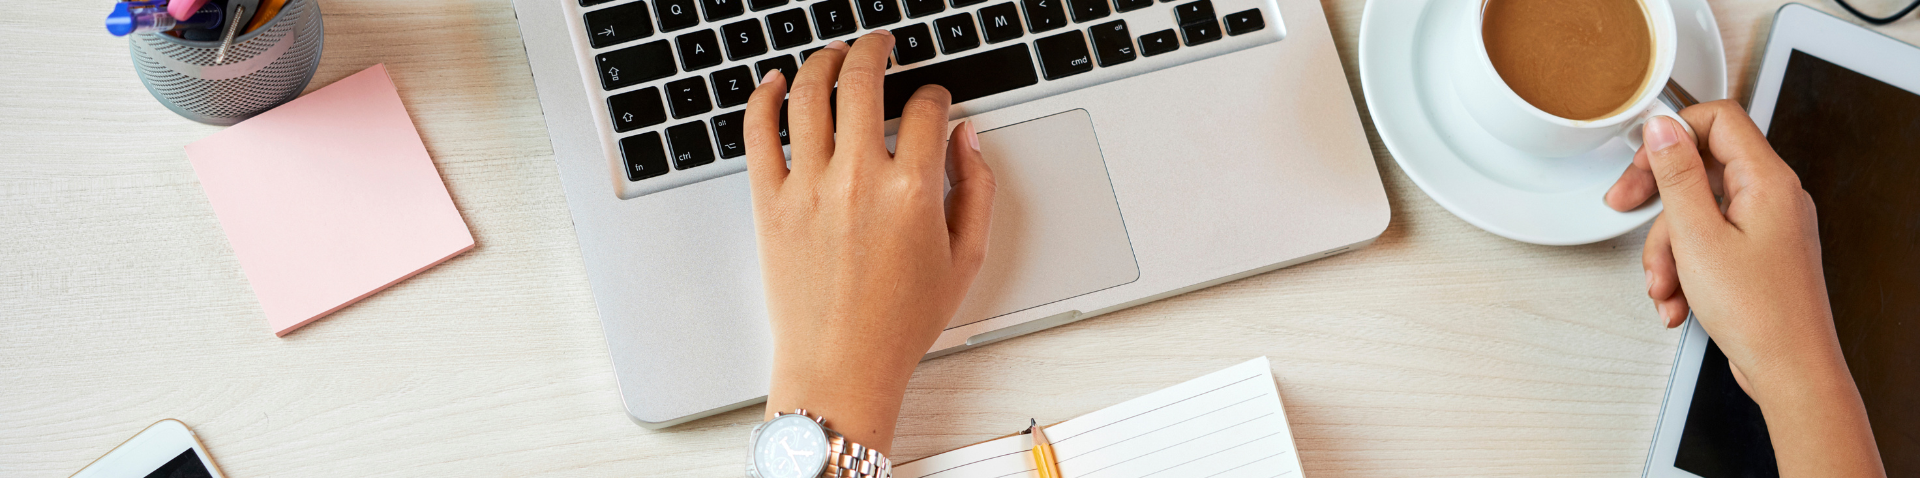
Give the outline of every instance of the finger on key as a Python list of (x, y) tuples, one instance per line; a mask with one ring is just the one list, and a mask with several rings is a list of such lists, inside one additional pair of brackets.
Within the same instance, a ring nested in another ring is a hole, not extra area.
[(931, 180), (939, 179), (946, 161), (948, 117), (951, 103), (951, 95), (945, 88), (937, 85), (927, 85), (917, 89), (904, 106), (897, 135), (894, 157), (896, 161)]
[(774, 69), (766, 74), (750, 98), (746, 112), (743, 128), (745, 136), (751, 187), (756, 196), (777, 191), (788, 173), (779, 136), (779, 114), (786, 92), (786, 82), (780, 70)]
[(840, 87), (837, 132), (842, 143), (862, 148), (885, 148), (884, 80), (888, 57), (893, 48), (894, 38), (887, 30), (876, 30), (855, 41), (841, 66), (838, 79)]
[(823, 169), (833, 154), (835, 147), (832, 104), (831, 100), (839, 71), (848, 47), (845, 43), (835, 40), (808, 57), (793, 81), (789, 94), (789, 129), (793, 167), (796, 171), (818, 171)]

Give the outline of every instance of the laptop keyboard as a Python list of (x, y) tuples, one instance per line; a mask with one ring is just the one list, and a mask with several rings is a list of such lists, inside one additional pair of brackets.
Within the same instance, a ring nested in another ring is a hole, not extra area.
[[(596, 112), (604, 114), (601, 129), (619, 197), (630, 198), (744, 170), (744, 157), (743, 108), (759, 79), (771, 70), (780, 69), (790, 81), (804, 60), (832, 40), (850, 41), (866, 31), (886, 27), (897, 37), (883, 93), (887, 119), (897, 118), (911, 94), (923, 85), (940, 84), (951, 92), (958, 113), (975, 114), (1280, 40), (1278, 13), (1267, 0), (970, 0), (578, 0), (583, 39), (580, 55), (589, 56), (597, 74), (588, 80)], [(787, 142), (783, 108), (780, 135)], [(1233, 7), (1223, 16), (1216, 7)]]

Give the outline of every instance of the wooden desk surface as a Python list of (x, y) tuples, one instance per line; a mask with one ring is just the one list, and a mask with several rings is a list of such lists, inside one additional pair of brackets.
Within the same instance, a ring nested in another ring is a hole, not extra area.
[[(325, 0), (327, 47), (315, 87), (386, 62), (478, 245), (475, 250), (283, 338), (273, 337), (180, 146), (217, 130), (180, 119), (154, 102), (132, 73), (125, 41), (100, 33), (103, 1), (54, 0), (0, 19), (0, 220), (0, 476), (66, 476), (158, 418), (178, 418), (196, 428), (230, 476), (741, 476), (747, 429), (759, 419), (758, 409), (729, 413), (658, 432), (637, 427), (623, 415), (509, 1)], [(1441, 209), (1405, 177), (1368, 128), (1394, 211), (1392, 225), (1373, 247), (927, 362), (918, 370), (905, 405), (896, 456), (907, 460), (1014, 431), (1028, 419), (1063, 420), (1263, 354), (1272, 357), (1306, 468), (1311, 476), (1637, 475), (1644, 460), (1678, 334), (1656, 325), (1638, 262), (1643, 232), (1584, 247), (1543, 247), (1509, 241), (1478, 230)], [(1743, 92), (1778, 1), (1732, 0), (1713, 4), (1726, 39), (1735, 92)], [(1357, 100), (1356, 51), (1362, 0), (1324, 1)], [(1920, 43), (1920, 19), (1909, 18), (1882, 32)], [(1889, 12), (1898, 0), (1858, 0)]]

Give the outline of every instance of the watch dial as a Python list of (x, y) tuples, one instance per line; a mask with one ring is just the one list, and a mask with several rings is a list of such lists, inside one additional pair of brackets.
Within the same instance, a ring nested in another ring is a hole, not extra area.
[(755, 468), (764, 478), (813, 478), (823, 471), (828, 447), (824, 432), (814, 421), (802, 415), (784, 415), (766, 424), (758, 439), (754, 453)]

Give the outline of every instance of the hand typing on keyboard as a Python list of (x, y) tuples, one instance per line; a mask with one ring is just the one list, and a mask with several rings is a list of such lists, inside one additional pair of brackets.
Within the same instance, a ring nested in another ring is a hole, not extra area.
[[(940, 85), (918, 86), (901, 108), (895, 151), (889, 152), (885, 143), (887, 62), (897, 40), (890, 32), (878, 29), (849, 45), (834, 40), (808, 58), (789, 87), (780, 69), (768, 71), (747, 102), (744, 130), (756, 228), (775, 345), (774, 378), (767, 404), (768, 411), (804, 408), (833, 421), (832, 426), (851, 441), (887, 453), (909, 376), (960, 305), (983, 261), (995, 184), (992, 174), (982, 157), (971, 122), (947, 131), (952, 95)], [(786, 99), (792, 163), (783, 155), (780, 118)]]

